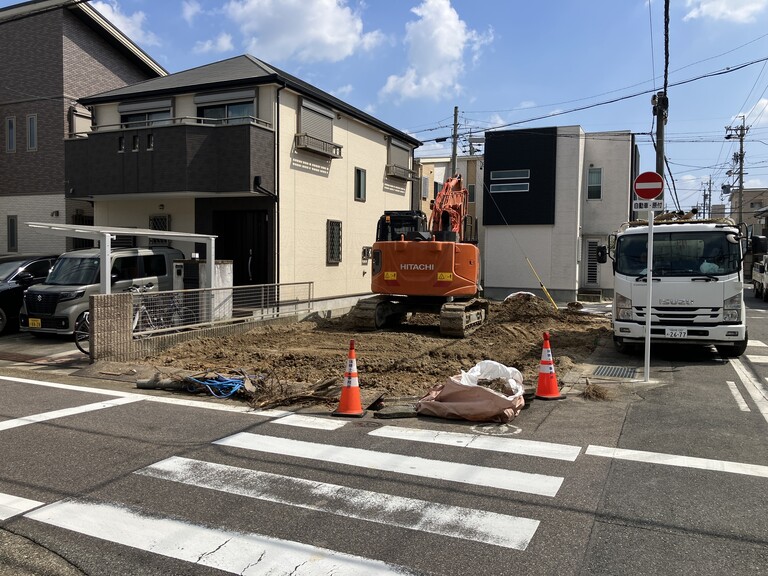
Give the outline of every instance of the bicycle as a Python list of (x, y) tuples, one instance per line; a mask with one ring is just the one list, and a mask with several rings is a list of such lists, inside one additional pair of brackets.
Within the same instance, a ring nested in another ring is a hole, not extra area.
[(87, 355), (90, 355), (90, 326), (89, 313), (87, 310), (76, 323), (74, 331), (74, 338), (76, 346), (81, 352)]
[(133, 285), (127, 289), (130, 293), (139, 295), (138, 302), (134, 304), (135, 309), (132, 327), (132, 332), (143, 332), (160, 329), (168, 327), (168, 323), (158, 311), (158, 306), (154, 303), (151, 304), (151, 310), (147, 305), (147, 301), (144, 295), (147, 292), (154, 286), (151, 282), (142, 286)]
[(179, 329), (195, 324), (197, 320), (197, 316), (191, 308), (183, 306), (180, 302), (178, 294), (173, 294), (170, 298), (170, 304), (164, 303), (169, 297), (166, 293), (143, 296), (153, 287), (151, 283), (140, 287), (135, 285), (128, 288), (131, 293), (140, 295), (134, 316), (132, 327), (133, 332), (145, 332), (158, 330)]

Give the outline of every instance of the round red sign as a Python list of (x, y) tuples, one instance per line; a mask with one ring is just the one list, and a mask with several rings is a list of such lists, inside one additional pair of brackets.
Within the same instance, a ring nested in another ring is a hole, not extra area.
[(657, 173), (651, 171), (642, 173), (635, 179), (633, 187), (635, 192), (638, 197), (644, 200), (653, 200), (660, 196), (663, 190), (663, 177)]

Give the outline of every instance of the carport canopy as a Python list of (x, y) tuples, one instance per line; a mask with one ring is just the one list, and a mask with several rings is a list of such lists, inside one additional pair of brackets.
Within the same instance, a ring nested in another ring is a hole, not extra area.
[(135, 228), (57, 224), (34, 222), (25, 222), (26, 225), (43, 233), (60, 236), (97, 240), (100, 244), (100, 263), (101, 293), (106, 294), (111, 294), (110, 270), (111, 254), (111, 242), (119, 235), (150, 237), (171, 240), (180, 240), (206, 244), (206, 252), (207, 288), (211, 288), (214, 276), (215, 252), (215, 235), (209, 235)]

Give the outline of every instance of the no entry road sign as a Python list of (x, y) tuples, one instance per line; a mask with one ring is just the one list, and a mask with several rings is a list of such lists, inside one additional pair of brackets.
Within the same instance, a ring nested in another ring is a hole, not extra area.
[(637, 196), (644, 200), (653, 200), (660, 196), (663, 190), (663, 177), (657, 173), (648, 171), (638, 175), (634, 182), (634, 190)]

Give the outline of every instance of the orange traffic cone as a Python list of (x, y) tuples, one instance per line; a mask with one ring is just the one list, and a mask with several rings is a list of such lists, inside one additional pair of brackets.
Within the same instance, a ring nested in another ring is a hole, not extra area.
[(544, 341), (540, 365), (537, 390), (535, 396), (536, 399), (551, 400), (563, 399), (566, 397), (560, 394), (554, 367), (554, 364), (549, 342), (549, 334), (545, 332), (543, 335)]
[(361, 417), (366, 413), (362, 408), (359, 386), (354, 345), (354, 340), (351, 340), (348, 356), (347, 367), (344, 376), (344, 380), (338, 409), (331, 414), (334, 416), (346, 416)]

